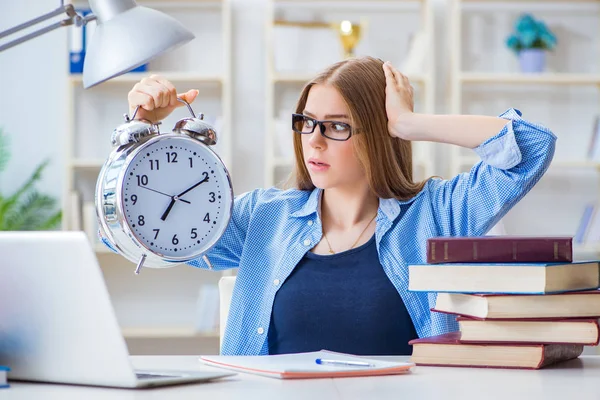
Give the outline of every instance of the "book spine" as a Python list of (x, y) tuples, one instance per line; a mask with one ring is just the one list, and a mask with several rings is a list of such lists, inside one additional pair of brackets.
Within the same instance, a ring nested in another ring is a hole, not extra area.
[(444, 238), (430, 238), (427, 242), (427, 264), (467, 262), (488, 263), (536, 262), (540, 263), (563, 262), (572, 262), (572, 238), (550, 239), (527, 238), (513, 239), (504, 238), (496, 240), (464, 237), (459, 239), (455, 238), (450, 239)]
[(570, 345), (544, 345), (542, 354), (542, 358), (537, 368), (542, 368), (560, 362), (571, 360), (577, 358), (582, 354), (583, 350), (583, 345), (572, 344)]

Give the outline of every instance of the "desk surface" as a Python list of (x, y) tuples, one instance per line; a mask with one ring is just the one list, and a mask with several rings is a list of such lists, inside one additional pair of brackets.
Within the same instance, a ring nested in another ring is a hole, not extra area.
[[(282, 380), (246, 374), (241, 374), (204, 384), (193, 384), (161, 388), (137, 390), (102, 388), (49, 384), (12, 382), (10, 389), (0, 389), (0, 399), (5, 400), (43, 399), (82, 400), (109, 399), (113, 400), (154, 399), (242, 399), (246, 400), (293, 399), (401, 399), (500, 399), (564, 399), (572, 397), (575, 392), (579, 398), (600, 398), (600, 356), (583, 356), (578, 359), (540, 370), (520, 370), (465, 368), (417, 367), (408, 375), (372, 377), (304, 380)], [(201, 364), (196, 356), (133, 356), (132, 361), (137, 369), (182, 369), (199, 370), (212, 368)], [(408, 357), (385, 357), (403, 361)]]

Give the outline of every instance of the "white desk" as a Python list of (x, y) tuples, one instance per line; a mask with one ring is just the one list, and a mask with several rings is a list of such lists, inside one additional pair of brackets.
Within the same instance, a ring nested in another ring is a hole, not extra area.
[[(435, 400), (458, 399), (462, 400), (501, 399), (567, 399), (576, 396), (583, 399), (600, 398), (600, 356), (583, 356), (579, 359), (537, 371), (467, 368), (449, 368), (417, 367), (408, 375), (376, 377), (300, 380), (282, 380), (246, 374), (242, 374), (205, 384), (196, 384), (140, 390), (102, 388), (62, 385), (12, 382), (10, 389), (0, 389), (0, 400), (25, 400), (41, 399), (82, 400), (109, 399), (113, 400), (156, 399), (198, 400), (205, 399), (281, 400), (304, 399), (402, 399)], [(200, 364), (195, 356), (137, 356), (131, 358), (136, 368), (153, 369), (202, 369), (211, 368)], [(392, 359), (406, 360), (406, 356)]]

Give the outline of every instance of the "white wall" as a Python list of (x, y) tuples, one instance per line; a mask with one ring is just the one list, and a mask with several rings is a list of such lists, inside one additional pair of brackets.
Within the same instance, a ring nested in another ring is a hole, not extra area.
[[(37, 163), (46, 158), (52, 161), (39, 188), (57, 197), (62, 196), (62, 180), (64, 152), (63, 133), (66, 128), (67, 59), (66, 28), (45, 35), (0, 54), (0, 124), (12, 137), (13, 159), (7, 171), (0, 175), (0, 194), (12, 191), (22, 183)], [(265, 0), (232, 0), (233, 18), (233, 80), (234, 184), (237, 194), (263, 185), (263, 158), (265, 78), (264, 36)], [(507, 218), (508, 232), (545, 233), (569, 233), (574, 231), (580, 209), (587, 200), (595, 197), (597, 192), (596, 174), (579, 175), (583, 178), (573, 179), (571, 175), (546, 178)], [(447, 45), (445, 0), (434, 0), (436, 15), (438, 82), (437, 112), (446, 112), (448, 50)], [(60, 2), (52, 0), (29, 0), (26, 7), (24, 2), (6, 1), (0, 2), (0, 31), (53, 9)], [(553, 202), (548, 201), (550, 197), (562, 193), (563, 196)], [(559, 143), (568, 143), (569, 137), (564, 135)], [(527, 109), (527, 100), (522, 108)], [(574, 204), (574, 210), (567, 210)]]
[[(67, 124), (65, 103), (66, 98), (68, 62), (66, 40), (66, 29), (62, 28), (0, 53), (0, 125), (11, 138), (12, 159), (6, 171), (0, 174), (0, 193), (4, 195), (16, 189), (29, 175), (38, 163), (47, 158), (51, 159), (51, 165), (47, 168), (43, 181), (39, 186), (41, 190), (57, 197), (61, 196), (64, 165), (64, 134)], [(34, 0), (26, 2), (0, 2), (0, 31), (52, 10), (59, 5), (59, 1), (47, 0)]]

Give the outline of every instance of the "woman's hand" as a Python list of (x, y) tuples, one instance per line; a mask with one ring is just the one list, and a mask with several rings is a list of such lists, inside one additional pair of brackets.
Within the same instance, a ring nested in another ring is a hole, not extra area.
[(385, 62), (383, 68), (386, 79), (386, 110), (388, 121), (388, 130), (390, 135), (407, 140), (412, 140), (410, 132), (410, 121), (414, 113), (413, 89), (407, 77), (394, 68), (390, 62)]
[(186, 105), (176, 99), (179, 97), (191, 104), (198, 95), (198, 90), (190, 90), (181, 94), (177, 94), (175, 87), (170, 81), (158, 75), (152, 75), (143, 79), (136, 84), (128, 94), (129, 112), (131, 116), (137, 106), (141, 106), (136, 115), (136, 119), (145, 119), (155, 123), (159, 122), (168, 116), (175, 108)]

